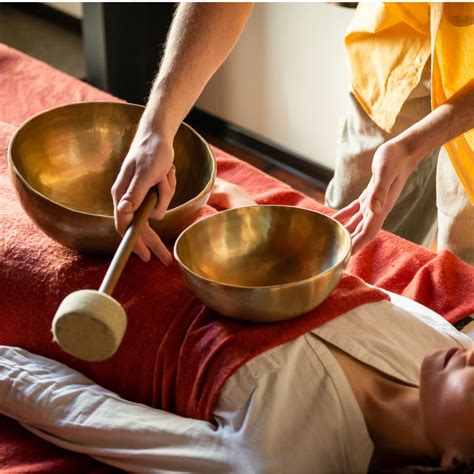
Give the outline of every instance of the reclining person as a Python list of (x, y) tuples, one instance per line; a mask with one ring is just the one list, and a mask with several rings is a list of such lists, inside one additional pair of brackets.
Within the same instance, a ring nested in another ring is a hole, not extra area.
[(304, 472), (363, 472), (412, 464), (440, 465), (447, 469), (469, 462), (474, 454), (474, 350), (472, 341), (442, 318), (424, 307), (392, 294), (392, 302), (385, 300), (362, 305), (289, 342), (262, 353), (245, 364), (227, 380), (210, 422), (187, 418), (125, 400), (64, 365), (17, 348), (0, 346), (0, 412), (16, 419), (37, 435), (59, 446), (89, 455), (108, 464), (130, 471), (275, 473)]

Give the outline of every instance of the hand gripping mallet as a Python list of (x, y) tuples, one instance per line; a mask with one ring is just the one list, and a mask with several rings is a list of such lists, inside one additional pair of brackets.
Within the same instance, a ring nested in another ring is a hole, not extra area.
[(98, 291), (86, 289), (77, 291), (67, 296), (60, 305), (52, 322), (52, 329), (54, 340), (67, 352), (80, 359), (91, 362), (102, 361), (112, 356), (119, 347), (127, 326), (127, 319), (125, 311), (122, 307), (111, 295), (134, 247), (137, 238), (157, 203), (158, 197), (156, 190), (152, 189), (148, 193), (125, 234), (116, 252)]

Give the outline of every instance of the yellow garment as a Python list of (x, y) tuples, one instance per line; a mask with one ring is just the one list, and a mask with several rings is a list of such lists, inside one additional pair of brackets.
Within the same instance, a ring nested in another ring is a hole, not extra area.
[[(425, 65), (432, 51), (432, 106), (436, 108), (462, 89), (474, 87), (474, 3), (388, 3), (359, 3), (345, 39), (354, 92), (359, 102), (376, 124), (386, 131), (390, 131), (403, 104), (419, 82)], [(455, 169), (472, 203), (474, 204), (474, 128), (445, 144)]]

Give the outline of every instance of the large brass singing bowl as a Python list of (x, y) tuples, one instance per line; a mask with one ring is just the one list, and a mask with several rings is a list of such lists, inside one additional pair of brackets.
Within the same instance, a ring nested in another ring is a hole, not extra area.
[[(14, 134), (9, 147), (9, 163), (12, 180), (24, 209), (34, 222), (50, 237), (68, 247), (84, 252), (113, 252), (120, 241), (114, 226), (111, 188), (129, 148), (144, 108), (133, 104), (109, 102), (84, 102), (57, 107), (41, 113), (27, 120)], [(174, 142), (177, 189), (166, 215), (162, 221), (150, 221), (151, 225), (165, 241), (173, 239), (192, 222), (209, 197), (215, 179), (216, 165), (212, 151), (204, 139), (184, 122), (179, 129)]]
[(229, 210), (206, 218), (192, 225), (180, 235), (175, 244), (174, 253), (189, 286), (200, 300), (223, 315), (238, 319), (262, 322), (271, 322), (293, 318), (309, 311), (321, 303), (337, 285), (347, 264), (351, 251), (351, 239), (346, 229), (334, 219), (320, 213), (305, 209), (286, 206), (254, 206)]

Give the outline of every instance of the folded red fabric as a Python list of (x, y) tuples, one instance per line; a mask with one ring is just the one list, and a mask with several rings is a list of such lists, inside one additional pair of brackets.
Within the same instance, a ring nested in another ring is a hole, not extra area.
[(0, 474), (38, 473), (79, 474), (109, 474), (118, 473), (122, 471), (103, 464), (87, 456), (59, 448), (39, 438), (26, 430), (16, 422), (4, 416), (0, 416)]
[[(6, 173), (4, 153), (2, 160), (0, 198), (3, 202), (0, 240), (2, 244), (0, 281), (5, 291), (0, 298), (3, 311), (4, 329), (0, 338), (0, 343), (23, 347), (33, 352), (62, 361), (82, 371), (99, 383), (128, 399), (177, 412), (186, 416), (210, 419), (221, 388), (229, 375), (245, 362), (262, 351), (290, 340), (327, 320), (366, 302), (384, 298), (383, 293), (364, 287), (359, 281), (347, 276), (333, 298), (306, 318), (274, 325), (256, 325), (224, 320), (197, 301), (187, 288), (176, 264), (167, 270), (155, 261), (145, 266), (134, 256), (113, 295), (127, 310), (129, 325), (122, 345), (114, 359), (98, 364), (86, 364), (65, 354), (51, 340), (50, 321), (62, 299), (69, 293), (80, 288), (97, 288), (107, 266), (107, 260), (82, 256), (51, 241), (31, 223), (14, 197)], [(15, 91), (35, 89), (34, 100), (27, 103), (21, 101), (15, 110), (5, 111), (13, 122), (24, 119), (28, 109), (37, 112), (43, 100), (47, 106), (76, 99), (101, 99), (104, 94), (8, 48), (0, 61), (10, 72), (10, 81), (3, 84), (4, 89), (13, 81)], [(245, 183), (257, 200), (269, 203), (297, 204), (303, 196), (272, 179), (271, 186), (262, 187), (264, 174), (216, 151), (218, 155), (218, 169)], [(201, 215), (217, 212), (208, 205)], [(7, 127), (3, 129), (4, 141), (12, 130)], [(2, 147), (5, 154), (5, 140)]]
[(378, 237), (350, 260), (348, 272), (357, 275), (366, 282), (412, 299), (440, 314), (453, 324), (470, 315), (474, 315), (474, 267), (466, 263), (446, 250), (436, 254), (411, 242), (382, 231)]
[[(219, 398), (220, 392), (226, 381), (240, 366), (260, 353), (294, 339), (311, 330), (361, 305), (387, 299), (386, 294), (368, 286), (356, 277), (345, 275), (338, 286), (324, 302), (306, 315), (292, 320), (270, 324), (247, 323), (223, 318), (193, 298), (169, 326), (161, 343), (156, 362), (154, 379), (162, 382), (156, 385), (155, 390), (161, 388), (162, 392), (155, 392), (153, 404), (189, 417), (212, 420), (212, 415)], [(179, 347), (179, 355), (175, 352)]]
[[(1, 344), (19, 346), (39, 354), (64, 362), (88, 375), (94, 380), (128, 399), (179, 413), (185, 416), (210, 420), (221, 389), (228, 377), (244, 363), (259, 353), (297, 337), (327, 321), (360, 305), (386, 298), (385, 294), (367, 286), (355, 277), (346, 275), (331, 297), (308, 315), (299, 319), (270, 325), (246, 323), (226, 320), (200, 303), (187, 288), (176, 263), (167, 269), (156, 261), (145, 265), (133, 256), (113, 295), (123, 305), (128, 315), (129, 324), (121, 348), (112, 359), (98, 364), (88, 364), (77, 360), (62, 352), (58, 346), (52, 343), (50, 329), (51, 320), (62, 299), (69, 293), (80, 288), (97, 288), (107, 266), (108, 260), (82, 256), (53, 242), (31, 223), (15, 199), (5, 172), (5, 156), (3, 156), (0, 180), (0, 197), (3, 215), (0, 224), (1, 259), (0, 272), (0, 283), (4, 290), (0, 297), (4, 324), (0, 339)], [(282, 185), (270, 202), (279, 203), (285, 196), (302, 197)], [(252, 175), (260, 172), (250, 167), (245, 167), (233, 174), (240, 175), (242, 181), (252, 181)], [(242, 164), (237, 160), (231, 160), (236, 168), (241, 168)], [(203, 214), (217, 212), (208, 207)]]

